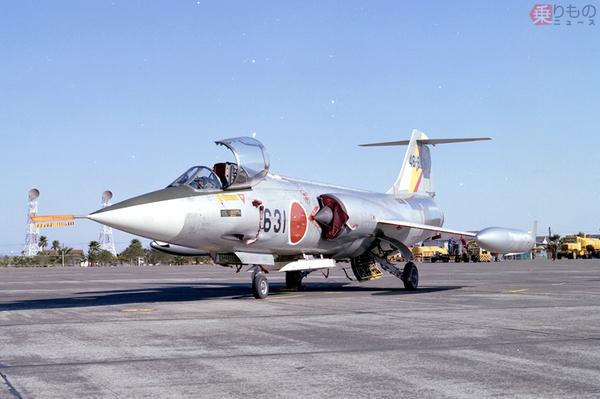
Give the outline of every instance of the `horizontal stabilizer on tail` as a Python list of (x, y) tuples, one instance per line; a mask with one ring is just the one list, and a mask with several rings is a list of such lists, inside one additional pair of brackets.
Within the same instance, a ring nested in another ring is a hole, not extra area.
[[(468, 142), (491, 140), (493, 139), (490, 137), (477, 137), (473, 138), (458, 138), (436, 139), (421, 139), (415, 140), (419, 144), (431, 145), (444, 144)], [(399, 141), (382, 142), (374, 143), (360, 144), (359, 146), (367, 147), (380, 146), (397, 146), (406, 145), (410, 144), (410, 140), (401, 140)]]

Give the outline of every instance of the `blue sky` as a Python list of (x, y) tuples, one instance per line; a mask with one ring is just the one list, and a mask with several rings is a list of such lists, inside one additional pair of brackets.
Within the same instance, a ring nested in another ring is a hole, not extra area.
[[(0, 210), (0, 254), (19, 250), (24, 240), (28, 189), (40, 188), (40, 213), (84, 213), (99, 209), (101, 192), (111, 188), (117, 201), (165, 186), (191, 164), (211, 164), (227, 154), (212, 143), (217, 139), (255, 133), (271, 153), (271, 172), (381, 191), (389, 187), (398, 173), (405, 148), (358, 148), (357, 143), (407, 138), (412, 128), (420, 128), (431, 137), (492, 136), (496, 141), (435, 147), (432, 152), (437, 199), (445, 211), (447, 227), (473, 229), (496, 225), (525, 228), (538, 218), (541, 230), (598, 232), (600, 228), (600, 182), (598, 116), (600, 101), (600, 26), (534, 26), (528, 16), (534, 2), (371, 2), (365, 1), (239, 2), (195, 1), (49, 2), (5, 1), (0, 3), (0, 113), (2, 198)], [(98, 237), (100, 226), (84, 220), (75, 228), (45, 230), (43, 234), (78, 248)], [(118, 247), (125, 246), (132, 236), (116, 233)]]

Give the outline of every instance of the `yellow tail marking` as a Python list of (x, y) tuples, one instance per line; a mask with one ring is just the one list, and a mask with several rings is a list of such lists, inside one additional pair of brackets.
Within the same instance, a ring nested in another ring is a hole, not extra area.
[[(412, 165), (412, 170), (410, 182), (409, 187), (409, 192), (414, 192), (418, 191), (418, 188), (420, 184), (423, 172), (423, 170), (419, 167)], [(415, 148), (415, 153), (416, 159), (420, 159), (420, 153), (419, 148), (417, 145)]]

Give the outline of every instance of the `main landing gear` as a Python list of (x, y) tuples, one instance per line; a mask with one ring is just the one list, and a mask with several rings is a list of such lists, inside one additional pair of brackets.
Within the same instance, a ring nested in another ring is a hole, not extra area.
[(419, 279), (418, 270), (416, 266), (413, 262), (408, 262), (405, 266), (402, 272), (401, 279), (403, 283), (406, 290), (416, 290), (418, 286)]
[(416, 290), (418, 286), (419, 281), (419, 277), (418, 270), (415, 264), (409, 261), (405, 265), (403, 269), (400, 269), (393, 264), (387, 260), (387, 257), (379, 257), (372, 255), (373, 256), (372, 260), (377, 262), (382, 268), (391, 274), (402, 280), (403, 283), (406, 290)]

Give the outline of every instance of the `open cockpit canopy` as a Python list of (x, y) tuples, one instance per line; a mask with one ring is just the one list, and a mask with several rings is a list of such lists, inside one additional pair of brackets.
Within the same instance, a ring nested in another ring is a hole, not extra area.
[(207, 190), (238, 189), (251, 187), (255, 185), (265, 178), (269, 169), (269, 158), (263, 145), (256, 139), (249, 137), (240, 137), (216, 141), (215, 143), (226, 147), (233, 153), (236, 162), (221, 162), (217, 163), (211, 168), (204, 166), (195, 166), (191, 168), (175, 180), (169, 187), (173, 187), (186, 185), (196, 190)]
[[(216, 141), (216, 145), (222, 145), (228, 148), (233, 154), (236, 160), (236, 164), (234, 170), (226, 171), (225, 177), (229, 180), (226, 188), (235, 189), (251, 187), (258, 183), (266, 177), (270, 166), (268, 154), (261, 142), (251, 137), (238, 137)], [(223, 164), (215, 164), (215, 172), (219, 175), (219, 168), (223, 168), (231, 165)]]

